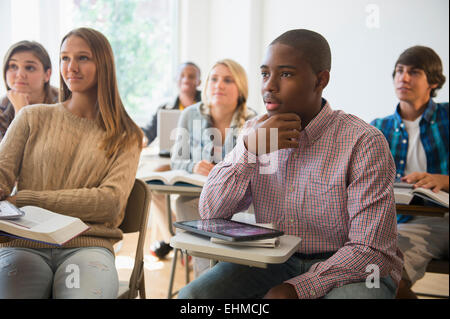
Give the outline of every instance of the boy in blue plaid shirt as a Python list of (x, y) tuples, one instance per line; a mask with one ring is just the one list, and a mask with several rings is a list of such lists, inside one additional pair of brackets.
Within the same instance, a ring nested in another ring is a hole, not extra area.
[[(449, 150), (449, 103), (435, 103), (432, 99), (445, 82), (440, 58), (431, 48), (420, 46), (415, 46), (404, 51), (396, 62), (393, 74), (395, 92), (400, 101), (394, 114), (383, 118), (374, 120), (371, 124), (381, 130), (388, 141), (396, 166), (396, 177), (417, 187), (425, 187), (437, 192), (441, 190), (449, 192), (449, 168), (448, 164)], [(449, 219), (447, 213), (445, 218), (437, 217), (415, 217), (398, 215), (399, 246), (404, 255), (404, 270), (402, 280), (399, 285), (398, 298), (415, 298), (415, 294), (410, 289), (415, 282), (424, 276), (426, 268), (431, 259), (448, 258)]]

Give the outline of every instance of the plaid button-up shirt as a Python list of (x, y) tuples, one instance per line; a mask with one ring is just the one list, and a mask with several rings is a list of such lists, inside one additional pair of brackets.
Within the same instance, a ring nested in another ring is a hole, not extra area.
[(0, 141), (2, 140), (4, 135), (5, 135), (7, 129), (11, 123), (14, 118), (15, 114), (15, 112), (14, 108), (10, 102), (7, 98), (8, 97), (3, 97), (0, 102)]
[[(433, 174), (438, 174), (449, 175), (449, 103), (436, 103), (430, 99), (419, 123), (420, 131), (420, 138), (425, 151), (427, 162), (427, 172)], [(387, 140), (395, 162), (396, 168), (396, 177), (399, 178), (403, 176), (405, 171), (409, 141), (408, 135), (399, 112), (399, 104), (394, 114), (386, 117), (374, 120), (371, 123), (383, 133)], [(398, 222), (405, 222), (411, 218), (411, 216), (398, 215)]]
[(250, 203), (254, 203), (256, 222), (261, 223), (272, 223), (287, 234), (303, 238), (298, 253), (313, 254), (325, 252), (335, 252), (328, 260), (314, 264), (307, 272), (287, 281), (294, 286), (300, 298), (315, 298), (323, 296), (333, 288), (354, 282), (364, 281), (370, 273), (368, 266), (379, 268), (381, 278), (389, 275), (396, 283), (400, 280), (402, 268), (402, 256), (397, 247), (397, 233), (393, 187), (395, 168), (386, 140), (380, 132), (360, 119), (340, 111), (333, 111), (327, 102), (319, 113), (300, 134), (298, 149), (283, 149), (266, 156), (257, 156), (247, 151), (241, 138), (233, 150), (210, 173), (201, 195), (199, 207), (202, 218), (230, 218), (233, 214), (248, 208)]

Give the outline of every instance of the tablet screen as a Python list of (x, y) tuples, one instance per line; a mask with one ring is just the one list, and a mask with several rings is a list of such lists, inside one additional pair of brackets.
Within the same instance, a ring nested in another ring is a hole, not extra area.
[(284, 234), (283, 232), (276, 230), (255, 225), (238, 222), (224, 219), (207, 219), (203, 220), (198, 220), (179, 222), (175, 222), (173, 226), (180, 228), (200, 234), (212, 237), (233, 241), (238, 241), (253, 240), (278, 237)]

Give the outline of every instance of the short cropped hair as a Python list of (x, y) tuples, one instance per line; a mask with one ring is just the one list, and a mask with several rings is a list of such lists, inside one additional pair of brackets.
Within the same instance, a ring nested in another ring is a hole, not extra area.
[(442, 63), (440, 58), (434, 50), (428, 47), (422, 46), (414, 46), (407, 49), (400, 55), (395, 64), (394, 69), (392, 76), (394, 77), (396, 68), (398, 64), (407, 65), (424, 71), (427, 77), (428, 84), (437, 84), (437, 87), (431, 90), (430, 94), (431, 98), (436, 96), (436, 91), (440, 89), (445, 84), (446, 78), (443, 74), (443, 70)]
[(186, 66), (190, 66), (194, 67), (197, 71), (199, 80), (201, 76), (201, 71), (199, 67), (194, 63), (190, 61), (186, 61), (186, 62), (180, 64), (179, 67), (179, 72)]
[(278, 43), (290, 46), (300, 51), (303, 57), (311, 67), (316, 74), (324, 70), (331, 71), (331, 52), (330, 47), (327, 41), (323, 36), (316, 32), (304, 29), (294, 29), (296, 30), (291, 30), (284, 33), (272, 41), (271, 45)]

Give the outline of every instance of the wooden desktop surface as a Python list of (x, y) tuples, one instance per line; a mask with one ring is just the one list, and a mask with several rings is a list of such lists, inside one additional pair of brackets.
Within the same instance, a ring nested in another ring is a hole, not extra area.
[(417, 216), (440, 217), (444, 217), (445, 214), (449, 212), (448, 208), (441, 207), (421, 206), (415, 205), (411, 205), (397, 204), (396, 206), (397, 214), (409, 215), (413, 216)]

